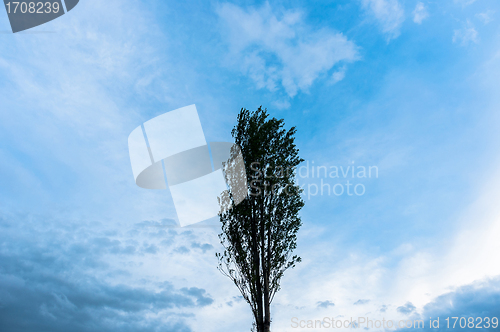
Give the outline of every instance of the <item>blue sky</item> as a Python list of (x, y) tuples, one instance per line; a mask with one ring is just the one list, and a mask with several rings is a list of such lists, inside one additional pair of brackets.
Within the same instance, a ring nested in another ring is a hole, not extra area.
[[(50, 23), (13, 35), (5, 12), (0, 11), (0, 321), (1, 331), (248, 331), (252, 322), (249, 309), (229, 280), (217, 272), (214, 253), (219, 249), (216, 227), (175, 228), (176, 213), (168, 191), (147, 191), (134, 185), (126, 139), (134, 128), (159, 114), (196, 103), (207, 141), (229, 141), (239, 108), (267, 107), (271, 114), (297, 127), (297, 143), (302, 157), (311, 165), (332, 167), (377, 166), (378, 177), (349, 179), (365, 188), (364, 195), (316, 195), (306, 198), (297, 251), (304, 261), (286, 274), (273, 306), (273, 331), (300, 331), (291, 327), (291, 318), (312, 319), (334, 316), (398, 319), (433, 316), (499, 316), (500, 298), (499, 223), (500, 171), (499, 136), (500, 80), (500, 5), (494, 0), (399, 1), (395, 0), (316, 1), (309, 4), (297, 1), (254, 2), (83, 0), (71, 12)], [(300, 179), (311, 191), (322, 180), (332, 186), (350, 180), (342, 177)]]

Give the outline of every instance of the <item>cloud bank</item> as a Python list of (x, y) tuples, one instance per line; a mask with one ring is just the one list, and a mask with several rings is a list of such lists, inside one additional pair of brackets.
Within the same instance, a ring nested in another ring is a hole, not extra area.
[[(26, 331), (192, 331), (185, 318), (193, 315), (188, 310), (211, 305), (214, 301), (204, 289), (193, 287), (176, 288), (171, 282), (145, 278), (138, 280), (133, 277), (134, 272), (149, 255), (158, 262), (161, 253), (176, 252), (174, 237), (184, 236), (174, 229), (158, 228), (146, 229), (142, 223), (124, 232), (108, 231), (103, 225), (81, 221), (65, 221), (63, 227), (59, 220), (49, 220), (36, 217), (20, 217), (1, 215), (0, 220), (0, 290), (0, 328), (4, 332)], [(212, 245), (192, 242), (192, 249), (210, 249)]]
[[(410, 318), (415, 319), (422, 319), (425, 323), (424, 329), (415, 329), (415, 331), (449, 331), (454, 329), (447, 327), (445, 319), (449, 317), (471, 317), (476, 318), (495, 317), (499, 318), (500, 314), (500, 278), (497, 277), (461, 287), (452, 292), (444, 294), (438, 297), (433, 301), (425, 305), (420, 315), (415, 315)], [(440, 323), (439, 328), (429, 328), (429, 320), (430, 316), (435, 321), (439, 316)], [(488, 328), (483, 324), (482, 330), (489, 331), (498, 330), (492, 327)], [(461, 330), (468, 331), (478, 330), (475, 328), (457, 328)], [(452, 324), (454, 320), (450, 319)]]

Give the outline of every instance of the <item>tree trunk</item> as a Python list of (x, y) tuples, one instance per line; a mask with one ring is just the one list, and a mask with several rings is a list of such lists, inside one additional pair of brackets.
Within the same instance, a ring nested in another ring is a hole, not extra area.
[(270, 248), (271, 248), (271, 244), (270, 229), (267, 232), (267, 239), (266, 254), (266, 258), (263, 264), (266, 267), (264, 271), (264, 315), (265, 313), (264, 320), (264, 332), (269, 332), (271, 323), (270, 304), (270, 286), (269, 284), (271, 263), (270, 259), (271, 255)]
[(269, 234), (270, 230), (266, 230), (266, 223), (267, 221), (264, 217), (264, 203), (261, 206), (261, 221), (260, 225), (261, 247), (261, 259), (263, 278), (263, 301), (264, 311), (263, 332), (269, 332), (270, 326), (270, 306), (269, 285), (270, 263), (269, 258), (270, 258), (268, 250), (270, 245), (269, 240)]
[(252, 235), (252, 256), (254, 264), (254, 275), (256, 286), (257, 312), (257, 319), (256, 324), (258, 332), (263, 332), (264, 317), (263, 313), (262, 290), (262, 286), (260, 278), (260, 261), (257, 238), (258, 240), (258, 232), (256, 224), (255, 212), (253, 212), (253, 218), (251, 227)]

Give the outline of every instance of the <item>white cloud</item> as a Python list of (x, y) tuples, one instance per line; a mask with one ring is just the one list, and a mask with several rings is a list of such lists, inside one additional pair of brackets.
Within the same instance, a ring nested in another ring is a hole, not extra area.
[(460, 43), (460, 45), (465, 46), (471, 43), (471, 42), (475, 43), (479, 43), (478, 33), (470, 21), (467, 21), (467, 23), (463, 28), (455, 30), (454, 31), (453, 39), (452, 39), (454, 43)]
[(356, 45), (347, 39), (343, 34), (326, 29), (314, 30), (304, 22), (302, 14), (296, 11), (286, 11), (279, 15), (274, 12), (268, 3), (257, 9), (253, 8), (246, 10), (235, 5), (226, 3), (221, 6), (216, 10), (222, 22), (229, 28), (227, 32), (231, 50), (230, 59), (247, 75), (253, 80), (259, 89), (266, 88), (271, 91), (276, 91), (281, 85), (290, 97), (294, 96), (301, 90), (307, 90), (320, 75), (327, 72), (337, 63), (355, 61), (358, 57)]
[(404, 10), (398, 1), (399, 0), (362, 0), (362, 4), (364, 9), (369, 11), (378, 20), (380, 25), (383, 32), (389, 35), (389, 39), (395, 38), (399, 36), (400, 32), (400, 28), (405, 19), (404, 16)]
[(332, 83), (334, 84), (344, 79), (345, 77), (346, 72), (346, 68), (344, 65), (343, 67), (336, 71), (332, 74)]
[(288, 109), (291, 105), (289, 101), (287, 100), (276, 100), (278, 101), (274, 101), (273, 104), (276, 108), (281, 110), (284, 109)]
[(459, 4), (460, 4), (465, 7), (466, 6), (470, 5), (477, 1), (478, 0), (454, 0), (454, 3)]
[(487, 11), (483, 13), (479, 13), (475, 15), (476, 17), (482, 21), (485, 25), (493, 21), (492, 15), (496, 12), (492, 10), (487, 10)]
[(423, 20), (427, 18), (429, 15), (425, 6), (422, 2), (418, 2), (413, 12), (414, 18), (413, 16), (413, 21), (418, 24), (421, 24)]

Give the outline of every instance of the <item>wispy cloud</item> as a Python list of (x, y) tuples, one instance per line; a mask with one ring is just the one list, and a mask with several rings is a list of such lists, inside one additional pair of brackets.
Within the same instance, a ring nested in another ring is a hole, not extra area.
[(478, 33), (472, 23), (468, 20), (466, 24), (460, 29), (454, 30), (454, 34), (452, 39), (454, 43), (458, 43), (462, 46), (466, 46), (470, 44), (471, 43), (478, 43), (479, 41)]
[(276, 108), (280, 110), (284, 109), (288, 109), (291, 105), (289, 101), (287, 100), (277, 100), (273, 102), (273, 104)]
[(485, 24), (485, 25), (493, 21), (494, 20), (492, 16), (496, 13), (495, 12), (494, 10), (488, 10), (485, 12), (476, 14), (475, 16)]
[(346, 66), (343, 66), (332, 74), (332, 78), (331, 80), (333, 84), (334, 84), (343, 80), (345, 77), (347, 69)]
[[(137, 83), (154, 72), (167, 82), (165, 73), (166, 67), (158, 64), (161, 52), (156, 46), (158, 29), (149, 28), (144, 8), (138, 3), (88, 1), (87, 5), (76, 7), (77, 15), (66, 15), (61, 19), (49, 23), (57, 33), (32, 35), (23, 41), (15, 36), (4, 35), (10, 41), (2, 45), (0, 56), (0, 74), (2, 81), (0, 131), (10, 138), (10, 142), (2, 146), (0, 154), (6, 157), (0, 168), (3, 177), (8, 177), (20, 191), (6, 195), (15, 207), (25, 204), (33, 210), (59, 204), (63, 206), (77, 200), (84, 205), (102, 194), (103, 201), (111, 198), (104, 192), (113, 191), (118, 187), (128, 187), (128, 183), (122, 180), (130, 178), (130, 170), (122, 167), (130, 163), (127, 151), (123, 149), (123, 142), (141, 117), (138, 105), (145, 106), (150, 95), (143, 90), (153, 90), (154, 81), (137, 88)], [(91, 213), (98, 209), (91, 202), (87, 212)], [(30, 163), (22, 162), (21, 154), (30, 159)], [(96, 213), (102, 216), (105, 212), (101, 210)], [(66, 194), (71, 192), (80, 197)], [(107, 181), (101, 181), (103, 175)]]
[(339, 62), (352, 62), (359, 58), (356, 45), (341, 33), (330, 30), (326, 28), (315, 29), (306, 23), (302, 12), (289, 10), (279, 14), (274, 12), (269, 2), (258, 8), (250, 8), (246, 9), (227, 3), (220, 6), (217, 10), (219, 17), (226, 29), (231, 51), (230, 57), (239, 68), (254, 81), (258, 89), (265, 88), (271, 91), (276, 91), (282, 86), (290, 97), (295, 96), (298, 92), (307, 90), (322, 74), (327, 72)]
[(382, 32), (388, 35), (389, 39), (397, 38), (400, 34), (400, 30), (401, 26), (405, 19), (405, 15), (404, 10), (398, 0), (362, 0), (362, 4), (363, 8), (373, 15), (378, 22), (381, 28)]
[(421, 24), (424, 19), (426, 19), (429, 15), (427, 9), (423, 3), (422, 2), (418, 2), (413, 13), (413, 21), (418, 24)]
[(472, 4), (478, 0), (454, 0), (454, 3), (459, 4), (465, 7), (466, 6), (468, 6)]

